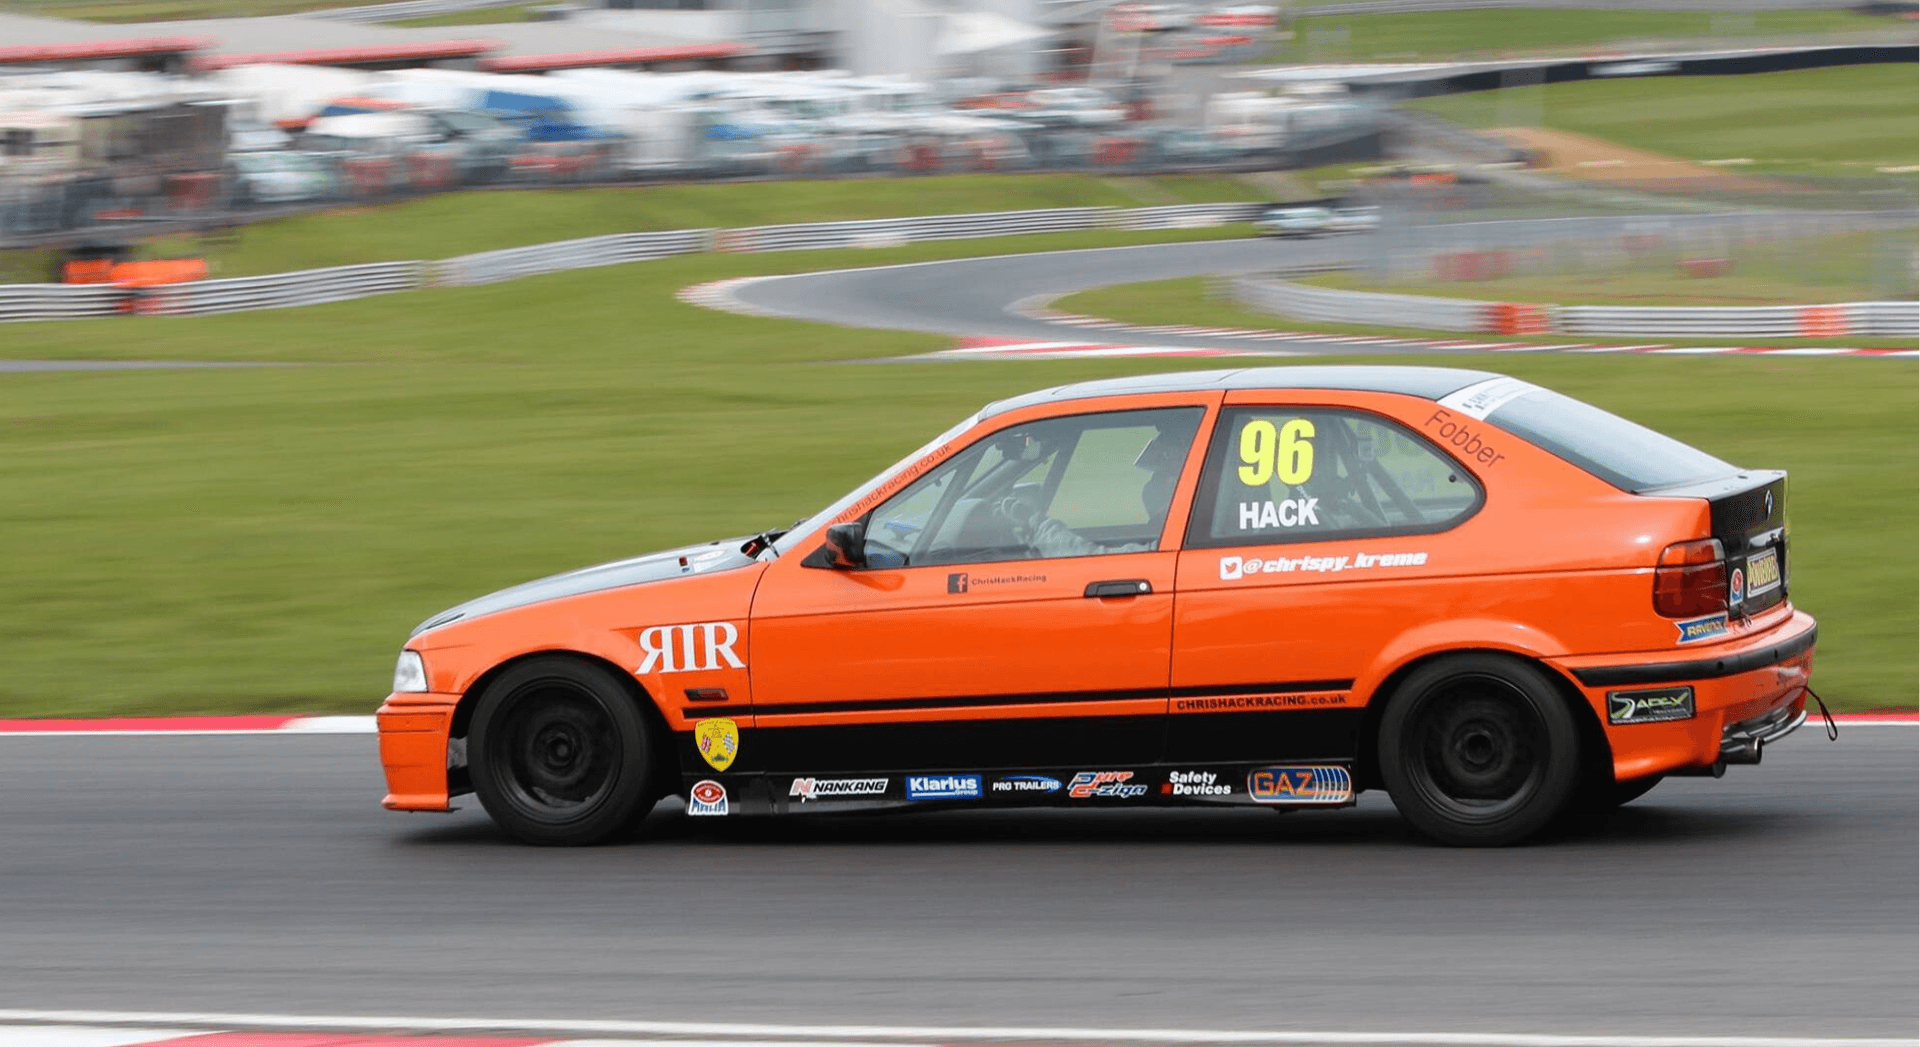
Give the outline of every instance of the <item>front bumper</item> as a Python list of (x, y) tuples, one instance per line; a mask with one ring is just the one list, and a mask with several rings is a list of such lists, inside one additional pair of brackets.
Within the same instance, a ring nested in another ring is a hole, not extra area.
[[(1563, 659), (1556, 663), (1579, 684), (1604, 728), (1612, 752), (1616, 781), (1659, 775), (1718, 774), (1728, 765), (1760, 763), (1761, 748), (1798, 728), (1805, 720), (1816, 627), (1810, 615), (1796, 611), (1780, 625), (1738, 642), (1696, 650), (1668, 651), (1634, 657), (1606, 656)], [(1691, 691), (1691, 714), (1681, 719), (1622, 723), (1609, 716), (1610, 696), (1686, 688)]]
[(380, 756), (389, 791), (382, 803), (387, 809), (417, 811), (451, 811), (449, 780), (449, 738), (458, 695), (426, 693), (396, 693), (389, 696), (376, 713)]

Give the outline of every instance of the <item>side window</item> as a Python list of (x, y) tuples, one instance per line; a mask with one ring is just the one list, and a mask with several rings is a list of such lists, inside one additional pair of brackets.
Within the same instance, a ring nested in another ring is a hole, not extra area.
[(1197, 496), (1188, 545), (1222, 546), (1323, 540), (1340, 537), (1429, 533), (1446, 529), (1478, 510), (1483, 494), (1473, 478), (1446, 455), (1396, 423), (1356, 412), (1316, 408), (1233, 408), (1221, 414)]
[(982, 438), (878, 506), (866, 520), (866, 555), (870, 568), (997, 562), (1152, 550), (1157, 547), (1178, 481), (1205, 410), (1195, 407), (1105, 413), (1058, 418), (1013, 427)]

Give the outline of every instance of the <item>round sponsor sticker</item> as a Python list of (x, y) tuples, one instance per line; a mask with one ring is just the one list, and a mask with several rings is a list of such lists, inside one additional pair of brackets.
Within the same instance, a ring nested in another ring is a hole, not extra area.
[(1730, 575), (1729, 590), (1730, 601), (1737, 602), (1743, 598), (1745, 583), (1744, 571), (1740, 568), (1735, 568)]
[(703, 804), (713, 804), (725, 797), (725, 791), (718, 783), (708, 780), (699, 783), (692, 788), (692, 798)]

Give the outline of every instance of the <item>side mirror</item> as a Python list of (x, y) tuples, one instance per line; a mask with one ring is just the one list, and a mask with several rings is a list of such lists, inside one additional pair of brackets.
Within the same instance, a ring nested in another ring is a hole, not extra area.
[(852, 569), (866, 566), (865, 545), (865, 526), (863, 522), (855, 521), (828, 526), (824, 535), (830, 558), (830, 565), (837, 569)]

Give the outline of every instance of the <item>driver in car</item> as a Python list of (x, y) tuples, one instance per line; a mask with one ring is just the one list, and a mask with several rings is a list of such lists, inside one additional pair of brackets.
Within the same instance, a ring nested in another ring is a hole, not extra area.
[(1009, 520), (1039, 559), (1147, 551), (1155, 550), (1194, 432), (1191, 427), (1160, 429), (1137, 456), (1134, 467), (1150, 472), (1140, 494), (1148, 519), (1146, 530), (1153, 536), (1145, 542), (1106, 544), (1088, 539), (1030, 504), (1022, 495), (1005, 497), (995, 508), (997, 513)]

